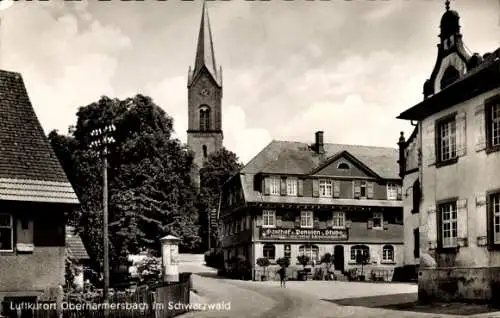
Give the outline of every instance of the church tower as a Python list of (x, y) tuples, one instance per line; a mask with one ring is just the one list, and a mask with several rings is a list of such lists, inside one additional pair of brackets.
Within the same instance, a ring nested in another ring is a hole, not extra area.
[[(189, 147), (195, 154), (195, 163), (198, 169), (203, 168), (203, 163), (210, 153), (218, 151), (222, 148), (223, 136), (221, 121), (222, 117), (221, 107), (222, 93), (222, 68), (217, 68), (215, 60), (214, 49), (207, 7), (204, 0), (198, 39), (194, 68), (189, 67), (188, 81), (187, 85), (188, 91), (188, 119), (187, 142)], [(199, 178), (198, 172), (195, 179)]]

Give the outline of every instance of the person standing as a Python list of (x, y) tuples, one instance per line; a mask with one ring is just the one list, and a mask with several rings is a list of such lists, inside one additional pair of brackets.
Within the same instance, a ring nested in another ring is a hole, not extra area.
[(278, 273), (280, 277), (280, 287), (286, 287), (286, 271), (285, 267), (281, 267), (278, 272)]

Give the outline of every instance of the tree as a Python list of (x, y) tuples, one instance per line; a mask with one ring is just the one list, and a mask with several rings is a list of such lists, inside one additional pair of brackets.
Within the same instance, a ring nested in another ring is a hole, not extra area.
[(302, 265), (304, 270), (305, 270), (305, 266), (307, 266), (310, 260), (310, 257), (306, 255), (301, 255), (297, 256), (297, 258), (298, 262)]
[(334, 261), (334, 257), (329, 253), (325, 253), (322, 257), (320, 262), (321, 264), (325, 264), (327, 271), (329, 274), (332, 265)]
[(362, 252), (356, 254), (356, 263), (359, 265), (361, 265), (361, 277), (363, 277), (364, 279), (363, 268), (363, 267), (369, 263), (370, 258), (369, 254), (367, 250), (362, 250)]
[(263, 268), (264, 270), (264, 274), (262, 275), (262, 279), (263, 281), (267, 273), (266, 272), (267, 267), (271, 264), (270, 263), (269, 259), (265, 258), (266, 257), (261, 257), (256, 260), (257, 265)]
[(122, 100), (102, 97), (99, 101), (78, 109), (76, 128), (72, 136), (61, 136), (55, 130), (49, 134), (49, 139), (81, 203), (80, 209), (69, 218), (77, 226), (91, 257), (97, 261), (94, 267), (99, 267), (102, 259), (102, 161), (90, 148), (91, 131), (111, 122), (117, 127), (114, 136), (115, 142), (108, 157), (109, 220), (110, 252), (113, 260), (117, 261), (129, 253), (136, 253), (142, 248), (160, 252), (160, 238), (168, 234), (181, 237), (180, 247), (190, 249), (196, 247), (199, 243), (196, 202), (196, 188), (190, 173), (193, 167), (193, 154), (179, 140), (172, 138), (173, 128), (173, 119), (168, 115), (148, 97), (140, 95)]
[[(208, 214), (214, 209), (218, 210), (219, 204), (219, 200), (220, 190), (223, 184), (234, 175), (242, 168), (242, 164), (238, 162), (238, 158), (236, 154), (224, 148), (209, 155), (203, 166), (200, 170), (200, 189), (197, 206), (199, 214), (200, 234), (201, 238), (207, 238), (208, 234)], [(207, 245), (202, 246), (202, 248), (206, 249)]]
[(282, 257), (277, 260), (277, 264), (281, 267), (286, 268), (288, 268), (290, 264), (290, 261), (288, 257)]

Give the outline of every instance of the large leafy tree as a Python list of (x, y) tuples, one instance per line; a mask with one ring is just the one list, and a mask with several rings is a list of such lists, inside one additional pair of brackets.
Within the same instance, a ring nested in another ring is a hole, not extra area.
[(112, 256), (116, 261), (129, 253), (135, 253), (144, 248), (160, 252), (160, 237), (169, 234), (181, 237), (181, 248), (192, 249), (200, 243), (196, 202), (196, 188), (190, 175), (193, 165), (193, 155), (179, 140), (172, 138), (173, 128), (173, 119), (168, 115), (148, 97), (140, 95), (122, 100), (103, 97), (98, 101), (78, 110), (76, 128), (72, 136), (62, 136), (54, 131), (49, 134), (49, 139), (71, 182), (81, 202), (81, 207), (68, 219), (79, 228), (83, 239), (92, 257), (97, 260), (102, 260), (102, 160), (89, 146), (92, 140), (91, 131), (104, 125), (112, 123), (117, 127), (113, 136), (116, 141), (108, 157), (109, 227)]
[(242, 168), (242, 164), (240, 163), (236, 154), (224, 148), (220, 150), (210, 154), (200, 170), (200, 188), (198, 200), (198, 204), (200, 231), (200, 235), (204, 240), (204, 244), (200, 248), (207, 248), (208, 228), (208, 213), (214, 209), (218, 209), (219, 203), (219, 196), (222, 185), (238, 172)]

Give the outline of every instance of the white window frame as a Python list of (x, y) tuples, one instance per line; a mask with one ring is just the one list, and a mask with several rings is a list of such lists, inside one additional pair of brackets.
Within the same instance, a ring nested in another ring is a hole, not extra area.
[[(440, 205), (441, 228), (442, 248), (457, 247), (457, 242), (458, 232), (457, 211), (456, 202), (448, 202)], [(445, 236), (447, 234), (450, 236)]]
[(395, 254), (394, 247), (391, 245), (384, 245), (382, 251), (382, 261), (385, 262), (394, 262), (394, 256), (395, 258), (394, 252)]
[(297, 196), (298, 179), (293, 177), (287, 177), (286, 181), (287, 195), (290, 196)]
[(329, 197), (329, 198), (333, 196), (333, 184), (332, 180), (328, 180), (323, 179), (319, 180), (319, 196), (322, 197)]
[[(364, 180), (360, 180), (359, 187), (360, 185), (360, 198), (366, 198), (367, 196), (367, 192), (368, 182)], [(364, 190), (364, 196), (363, 193), (363, 188)]]
[(500, 146), (500, 103), (495, 103), (491, 108), (491, 122), (490, 120), (491, 128), (491, 146)]
[[(270, 243), (265, 243), (262, 248), (263, 257), (268, 259), (271, 260), (275, 260), (276, 258), (276, 247), (274, 244)], [(272, 255), (268, 257), (268, 256), (265, 255), (265, 251), (266, 251), (268, 247), (270, 251), (271, 249), (272, 251)]]
[[(320, 260), (319, 257), (319, 247), (316, 245), (308, 244), (303, 245), (299, 246), (299, 257), (300, 255), (304, 255), (308, 256), (310, 261), (316, 261), (316, 262)], [(312, 252), (315, 251), (315, 253)]]
[(269, 190), (270, 195), (280, 195), (281, 189), (281, 178), (277, 176), (273, 176), (269, 177)]
[(6, 226), (0, 225), (0, 228), (5, 228), (10, 229), (11, 240), (11, 244), (10, 249), (0, 249), (0, 252), (13, 252), (14, 250), (14, 225), (13, 218), (12, 214), (8, 213), (0, 213), (0, 215), (6, 216), (5, 215), (9, 216), (10, 221), (10, 225)]
[(313, 211), (301, 211), (300, 226), (302, 228), (313, 228), (314, 224), (314, 216)]
[(338, 228), (342, 229), (345, 228), (345, 212), (341, 211), (333, 211), (332, 214), (332, 228)]
[(450, 119), (439, 124), (438, 127), (439, 141), (440, 147), (439, 160), (443, 162), (446, 161), (451, 160), (457, 157), (457, 134), (456, 119)]
[(500, 242), (500, 193), (496, 193), (491, 195), (491, 211), (488, 211), (494, 215), (492, 215), (493, 225), (493, 239), (495, 244), (499, 244)]
[[(372, 216), (372, 220), (373, 224), (372, 229), (383, 229), (384, 223), (383, 217), (383, 213), (381, 212), (373, 212)], [(378, 218), (379, 220), (380, 218), (380, 226), (376, 226), (374, 221), (373, 220)]]
[(363, 252), (361, 251), (367, 250), (369, 256), (370, 251), (368, 246), (364, 245), (354, 245), (356, 246), (351, 246), (350, 251), (350, 260), (355, 262), (357, 254), (361, 254)]
[(262, 213), (262, 227), (265, 228), (272, 228), (276, 227), (276, 211), (274, 210), (263, 210)]
[(387, 183), (387, 200), (397, 200), (398, 196), (398, 185), (395, 183)]

